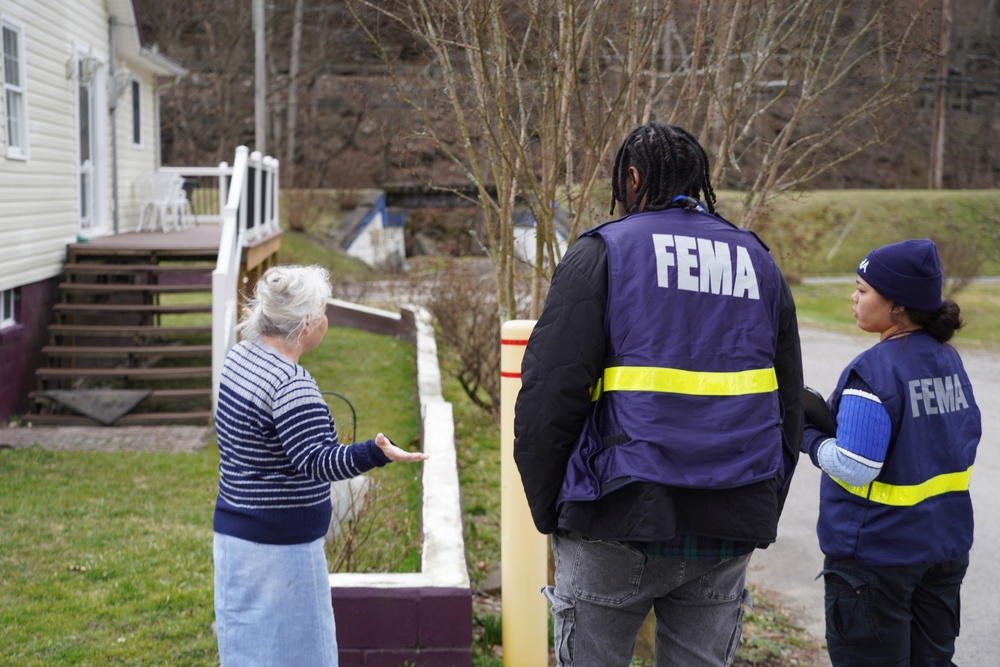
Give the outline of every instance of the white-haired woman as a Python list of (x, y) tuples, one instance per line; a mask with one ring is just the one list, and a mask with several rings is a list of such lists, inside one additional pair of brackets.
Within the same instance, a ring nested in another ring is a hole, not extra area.
[(215, 419), (220, 455), (220, 483), (214, 518), (215, 609), (221, 665), (243, 667), (293, 665), (304, 667), (330, 667), (339, 664), (323, 539), (331, 519), (330, 482), (356, 476), (392, 461), (419, 461), (428, 458), (423, 453), (401, 450), (379, 432), (374, 439), (348, 445), (341, 444), (327, 406), (313, 377), (299, 363), (300, 356), (318, 347), (327, 330), (326, 303), (332, 292), (327, 271), (319, 266), (280, 266), (269, 269), (259, 280), (239, 326), (242, 340), (230, 350), (223, 368)]

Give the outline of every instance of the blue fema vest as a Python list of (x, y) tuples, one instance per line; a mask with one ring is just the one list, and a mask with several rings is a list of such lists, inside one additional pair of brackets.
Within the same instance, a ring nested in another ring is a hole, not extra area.
[(882, 470), (875, 481), (862, 487), (851, 486), (824, 474), (821, 483), (821, 510), (817, 530), (822, 551), (829, 556), (844, 558), (851, 557), (868, 566), (916, 565), (943, 562), (968, 554), (973, 540), (973, 510), (969, 490), (972, 468), (981, 434), (981, 414), (959, 354), (952, 346), (940, 343), (921, 331), (905, 337), (883, 341), (857, 357), (844, 371), (830, 401), (835, 411), (852, 370), (873, 389), (890, 415), (892, 426), (890, 445)]
[(626, 484), (639, 480), (686, 488), (735, 488), (775, 477), (782, 462), (781, 413), (773, 364), (777, 337), (781, 285), (779, 273), (765, 246), (751, 233), (705, 213), (677, 208), (636, 214), (598, 226), (586, 234), (602, 236), (607, 248), (609, 289), (605, 323), (608, 357), (586, 424), (571, 453), (558, 502), (594, 500)]

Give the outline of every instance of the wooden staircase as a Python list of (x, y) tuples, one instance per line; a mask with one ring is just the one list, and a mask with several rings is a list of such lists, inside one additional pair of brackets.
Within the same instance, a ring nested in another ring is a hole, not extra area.
[(46, 364), (36, 371), (37, 390), (31, 393), (33, 409), (29, 419), (35, 425), (102, 425), (101, 421), (69, 408), (58, 399), (71, 390), (74, 397), (110, 394), (118, 390), (149, 390), (149, 395), (112, 425), (209, 425), (211, 417), (211, 274), (217, 258), (217, 245), (209, 244), (154, 249), (137, 245), (103, 245), (99, 243), (79, 243), (69, 245), (54, 323), (48, 327), (49, 342), (43, 349)]

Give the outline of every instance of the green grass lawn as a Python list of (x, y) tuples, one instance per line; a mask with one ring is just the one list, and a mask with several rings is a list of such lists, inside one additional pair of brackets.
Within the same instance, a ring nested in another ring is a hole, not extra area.
[(191, 454), (49, 452), (36, 449), (0, 451), (0, 479), (4, 488), (0, 508), (0, 664), (24, 667), (50, 665), (215, 665), (218, 660), (213, 632), (211, 519), (217, 480), (217, 455), (213, 448)]
[[(213, 618), (212, 516), (218, 480), (216, 447), (193, 453), (132, 453), (50, 452), (37, 449), (0, 451), (0, 664), (22, 667), (49, 665), (217, 665), (218, 657), (211, 625)], [(322, 345), (301, 359), (323, 389), (336, 390), (349, 398), (357, 413), (357, 438), (368, 439), (381, 429), (406, 448), (418, 439), (419, 420), (413, 346), (393, 338), (332, 327)], [(371, 473), (379, 487), (379, 503), (364, 520), (369, 547), (351, 561), (352, 571), (418, 571), (419, 565), (421, 466), (412, 464), (392, 464)], [(330, 400), (340, 432), (347, 438), (352, 430), (350, 412), (341, 399)]]
[[(320, 347), (304, 356), (300, 361), (313, 375), (322, 391), (335, 391), (347, 398), (356, 413), (357, 423), (355, 428), (350, 407), (338, 396), (326, 396), (342, 441), (373, 439), (378, 432), (383, 432), (402, 448), (419, 449), (419, 403), (416, 381), (415, 353), (412, 344), (392, 338), (349, 329), (331, 327)], [(344, 533), (343, 539), (328, 547), (329, 560), (334, 571), (373, 572), (415, 572), (420, 570), (420, 522), (422, 465), (409, 463), (393, 463), (370, 473), (378, 486), (376, 494), (378, 502), (353, 523), (354, 533)], [(348, 559), (338, 557), (342, 548), (357, 549), (365, 547)], [(362, 537), (367, 541), (363, 546), (357, 543)]]
[[(868, 251), (882, 245), (907, 239), (928, 237), (937, 241), (946, 276), (978, 268), (979, 275), (1000, 275), (1000, 190), (938, 191), (876, 190), (837, 190), (800, 193), (773, 198), (754, 230), (769, 246), (784, 271), (791, 276), (830, 276), (851, 274)], [(720, 193), (718, 209), (725, 215), (729, 211), (738, 211), (738, 196), (733, 193)]]
[[(814, 326), (841, 333), (872, 336), (858, 329), (852, 315), (850, 296), (854, 289), (853, 281), (815, 284), (797, 284), (792, 287), (800, 326)], [(958, 347), (986, 347), (1000, 350), (1000, 282), (979, 282), (968, 285), (952, 297), (960, 306), (965, 325), (956, 335), (954, 341)]]

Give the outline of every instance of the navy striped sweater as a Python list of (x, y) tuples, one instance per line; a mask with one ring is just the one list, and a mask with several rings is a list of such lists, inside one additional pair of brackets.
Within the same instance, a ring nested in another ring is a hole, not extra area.
[(350, 445), (341, 445), (327, 406), (314, 379), (303, 367), (294, 364), (264, 343), (243, 341), (232, 347), (224, 363), (215, 418), (220, 457), (219, 491), (213, 523), (216, 532), (259, 543), (276, 544), (300, 544), (318, 539), (327, 533), (332, 513), (329, 482), (354, 477), (389, 462), (372, 440)]

